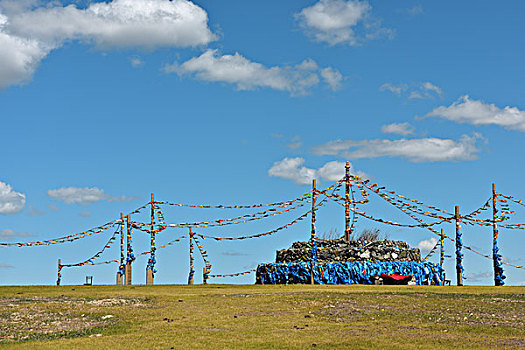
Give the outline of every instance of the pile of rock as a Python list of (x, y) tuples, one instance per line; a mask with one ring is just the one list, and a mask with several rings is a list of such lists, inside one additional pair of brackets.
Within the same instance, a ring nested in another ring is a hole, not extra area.
[[(421, 257), (419, 249), (410, 247), (407, 242), (399, 241), (384, 240), (378, 241), (352, 241), (348, 242), (343, 239), (337, 239), (333, 240), (317, 240), (317, 259), (318, 263), (331, 262), (373, 261), (385, 261), (389, 262), (396, 261), (421, 262)], [(276, 263), (286, 263), (293, 262), (310, 261), (311, 257), (311, 242), (294, 242), (289, 249), (278, 250), (276, 256)]]

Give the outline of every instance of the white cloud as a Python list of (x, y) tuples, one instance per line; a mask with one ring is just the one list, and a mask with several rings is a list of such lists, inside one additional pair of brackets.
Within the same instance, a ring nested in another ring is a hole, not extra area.
[(19, 6), (10, 1), (0, 1), (0, 89), (29, 82), (41, 60), (45, 58), (51, 50), (58, 48), (67, 40), (77, 40), (94, 44), (99, 48), (136, 48), (152, 50), (158, 47), (183, 47), (204, 45), (218, 38), (209, 30), (207, 13), (200, 7), (187, 0), (115, 0), (111, 2), (94, 2), (84, 9), (79, 9), (73, 5), (61, 6), (56, 2), (38, 8), (37, 2), (24, 2)]
[(487, 279), (493, 276), (493, 273), (491, 272), (484, 272), (482, 273), (473, 273), (467, 274), (465, 279), (469, 281), (470, 282), (479, 282)]
[[(165, 72), (170, 73), (174, 72), (180, 75), (188, 74), (193, 75), (198, 79), (206, 81), (234, 84), (238, 90), (251, 90), (259, 88), (269, 88), (289, 92), (293, 95), (303, 95), (309, 92), (310, 88), (319, 84), (320, 80), (318, 73), (324, 71), (312, 60), (308, 59), (299, 64), (292, 66), (282, 66), (266, 67), (259, 63), (251, 61), (237, 53), (233, 55), (219, 55), (218, 50), (209, 49), (201, 55), (193, 58), (181, 64), (174, 63), (165, 67)], [(325, 81), (332, 89), (342, 78), (341, 74), (330, 67), (330, 72), (325, 71)]]
[(26, 195), (15, 191), (12, 188), (9, 184), (0, 181), (0, 213), (5, 215), (10, 214), (14, 214), (20, 212), (24, 209), (26, 199)]
[(137, 68), (143, 66), (145, 64), (143, 60), (138, 57), (132, 57), (130, 58), (130, 62), (132, 66), (132, 67)]
[(416, 83), (408, 84), (404, 83), (395, 85), (391, 83), (385, 83), (380, 87), (380, 91), (389, 91), (398, 96), (398, 97), (405, 96), (410, 99), (431, 99), (437, 97), (441, 97), (443, 93), (441, 88), (434, 84), (430, 82), (423, 82), (421, 83)]
[(49, 210), (58, 211), (59, 211), (59, 209), (57, 205), (53, 204), (48, 204), (47, 207)]
[[(308, 168), (304, 166), (305, 159), (300, 157), (292, 158), (287, 157), (282, 160), (274, 163), (268, 172), (269, 176), (293, 180), (297, 185), (310, 185), (313, 179), (323, 180), (331, 182), (341, 179), (345, 173), (345, 162), (332, 161), (328, 162), (318, 169)], [(351, 173), (363, 177), (368, 177), (364, 172), (355, 172), (351, 166)]]
[[(392, 36), (392, 31), (385, 28), (381, 28), (379, 21), (373, 19), (370, 15), (371, 7), (368, 2), (364, 1), (345, 0), (322, 0), (309, 7), (305, 8), (295, 16), (299, 24), (305, 31), (309, 35), (315, 40), (321, 42), (326, 42), (331, 45), (345, 43), (351, 45), (357, 45), (367, 39), (373, 39), (382, 35)], [(360, 34), (356, 31), (364, 31)]]
[(460, 123), (466, 123), (476, 125), (497, 125), (509, 129), (525, 132), (525, 111), (520, 110), (516, 107), (507, 106), (501, 109), (492, 104), (488, 104), (478, 100), (471, 100), (467, 94), (447, 107), (443, 106), (438, 107), (425, 115), (429, 117), (440, 117)]
[(408, 85), (404, 84), (394, 85), (390, 83), (385, 83), (380, 87), (380, 91), (384, 91), (387, 90), (399, 96), (405, 91), (408, 89)]
[(331, 141), (321, 145), (313, 147), (312, 150), (316, 155), (338, 155), (348, 159), (372, 158), (381, 157), (401, 157), (413, 162), (457, 161), (476, 159), (479, 151), (476, 147), (476, 141), (483, 137), (477, 133), (472, 136), (464, 135), (457, 141), (449, 139), (430, 138), (412, 139), (386, 140), (365, 140), (361, 141), (345, 140), (341, 140)]
[(427, 91), (430, 92), (435, 92), (436, 94), (441, 96), (442, 94), (442, 89), (437, 86), (429, 82), (424, 82), (422, 85), (422, 89)]
[(298, 136), (293, 137), (290, 141), (290, 143), (286, 146), (289, 148), (293, 150), (295, 150), (301, 147), (302, 147), (303, 143), (300, 136), (296, 135)]
[(330, 67), (329, 67), (322, 69), (320, 73), (322, 77), (324, 80), (333, 91), (336, 91), (341, 88), (342, 84), (343, 77), (341, 73), (338, 71)]
[(82, 40), (94, 42), (100, 48), (127, 47), (150, 49), (161, 47), (184, 47), (202, 45), (218, 39), (209, 29), (207, 13), (203, 9), (188, 0), (115, 0), (109, 3), (103, 2), (94, 2), (84, 9), (79, 9), (73, 5), (63, 6), (40, 7), (33, 10), (17, 13), (10, 18), (9, 30), (16, 35), (35, 38), (44, 42), (59, 43), (65, 40)]
[(72, 187), (63, 187), (61, 188), (48, 190), (48, 195), (53, 198), (57, 200), (65, 202), (67, 204), (87, 204), (103, 200), (107, 200), (110, 196), (103, 191), (105, 190), (94, 187), (90, 188), (86, 187), (84, 188)]
[(311, 184), (312, 180), (316, 177), (316, 171), (312, 169), (302, 166), (305, 162), (304, 158), (296, 157), (298, 158), (289, 158), (287, 157), (282, 160), (275, 162), (269, 170), (268, 172), (269, 176), (274, 177), (278, 177), (286, 179), (290, 179), (294, 181), (297, 185), (306, 185)]
[(417, 248), (419, 248), (420, 249), (422, 254), (424, 255), (429, 253), (432, 248), (438, 243), (437, 239), (434, 237), (429, 238), (429, 239), (421, 241), (417, 244)]
[(32, 216), (39, 216), (45, 214), (45, 211), (39, 209), (32, 205), (28, 205), (28, 207), (29, 213), (28, 211), (27, 215)]
[(35, 40), (13, 35), (6, 33), (7, 17), (0, 13), (0, 90), (12, 85), (23, 84), (29, 82), (40, 62), (49, 52), (51, 48)]
[(87, 217), (91, 216), (91, 212), (89, 211), (83, 211), (78, 214), (81, 217)]
[(411, 8), (406, 9), (406, 12), (410, 15), (415, 16), (424, 12), (423, 7), (420, 5), (416, 5)]
[(96, 202), (103, 200), (121, 202), (125, 202), (137, 199), (139, 197), (129, 197), (124, 195), (118, 196), (112, 196), (104, 192), (104, 190), (96, 187), (87, 188), (89, 187), (82, 188), (76, 187), (63, 187), (61, 188), (48, 190), (48, 195), (53, 198), (68, 204), (81, 204), (83, 205)]
[(5, 239), (9, 240), (14, 238), (17, 237), (29, 237), (34, 236), (34, 234), (27, 232), (17, 232), (11, 229), (4, 229), (0, 230), (0, 239), (5, 240)]
[(407, 122), (402, 122), (404, 123), (395, 123), (383, 125), (380, 130), (384, 133), (388, 133), (397, 134), (405, 136), (409, 135), (414, 134), (415, 129), (412, 125)]

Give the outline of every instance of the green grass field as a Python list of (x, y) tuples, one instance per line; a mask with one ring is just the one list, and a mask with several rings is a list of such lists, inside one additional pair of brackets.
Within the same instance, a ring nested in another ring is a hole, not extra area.
[(0, 348), (30, 349), (228, 349), (232, 348), (249, 349), (294, 349), (315, 348), (322, 349), (345, 348), (361, 349), (480, 348), (525, 348), (525, 287), (451, 287), (391, 286), (231, 285), (195, 286), (125, 286), (0, 287)]

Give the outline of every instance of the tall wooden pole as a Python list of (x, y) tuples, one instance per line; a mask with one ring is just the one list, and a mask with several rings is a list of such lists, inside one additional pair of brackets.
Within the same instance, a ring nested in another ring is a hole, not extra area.
[(456, 235), (456, 262), (457, 282), (457, 286), (463, 286), (463, 274), (462, 259), (463, 255), (461, 250), (462, 250), (461, 226), (460, 224), (461, 220), (459, 213), (459, 206), (455, 206), (455, 213)]
[(127, 261), (125, 267), (125, 284), (128, 285), (132, 285), (132, 273), (131, 260), (129, 255), (131, 250), (131, 228), (130, 215), (126, 215), (127, 236)]
[(317, 256), (316, 232), (315, 225), (316, 219), (316, 215), (315, 210), (317, 194), (316, 193), (316, 181), (317, 180), (313, 179), (312, 184), (312, 200), (311, 235), (312, 254), (311, 259), (311, 273), (310, 284), (315, 284), (314, 273), (314, 264), (316, 264)]
[(350, 204), (350, 165), (349, 161), (347, 161), (345, 167), (345, 183), (346, 187), (345, 206), (345, 241), (349, 242), (350, 240), (350, 208), (349, 210)]
[(154, 193), (151, 193), (151, 200), (150, 204), (151, 208), (151, 215), (150, 238), (150, 258), (148, 262), (148, 265), (146, 269), (146, 285), (153, 285), (154, 276), (153, 271), (154, 266), (155, 262), (155, 232), (154, 226), (155, 220), (155, 208)]
[(58, 266), (57, 279), (57, 283), (56, 281), (57, 286), (60, 286), (61, 280), (61, 271), (62, 267), (61, 263), (61, 259), (58, 259)]
[(444, 258), (444, 237), (443, 228), (441, 228), (440, 239), (440, 267), (443, 268)]
[(120, 213), (120, 260), (119, 269), (116, 276), (116, 285), (123, 285), (124, 279), (124, 269), (125, 260), (124, 251), (124, 222), (123, 213)]
[(190, 226), (189, 239), (189, 268), (188, 285), (193, 285), (194, 283), (194, 260), (193, 252), (194, 248), (193, 239), (194, 232), (193, 234), (192, 230)]
[(500, 286), (504, 285), (504, 278), (500, 260), (501, 257), (499, 253), (499, 249), (497, 245), (497, 241), (499, 233), (497, 226), (497, 196), (496, 192), (495, 183), (492, 183), (492, 195), (493, 217), (493, 256), (494, 278), (495, 286)]

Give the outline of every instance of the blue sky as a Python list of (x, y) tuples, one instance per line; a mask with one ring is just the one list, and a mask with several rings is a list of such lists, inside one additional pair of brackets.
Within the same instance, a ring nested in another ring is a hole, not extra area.
[[(492, 1), (436, 2), (408, 1), (223, 1), (219, 2), (146, 0), (82, 1), (1, 1), (0, 6), (0, 118), (2, 125), (0, 175), (0, 242), (23, 242), (59, 237), (101, 225), (147, 202), (152, 191), (158, 200), (195, 204), (237, 204), (266, 203), (294, 198), (306, 191), (313, 176), (325, 187), (342, 174), (344, 161), (352, 162), (353, 171), (402, 194), (451, 211), (458, 205), (463, 213), (480, 207), (490, 195), (492, 181), (501, 193), (525, 199), (523, 154), (525, 126), (524, 84), (525, 25), (519, 16), (525, 9), (521, 0), (498, 3)], [(56, 262), (59, 257), (67, 264), (82, 261), (101, 248), (110, 236), (109, 232), (71, 243), (44, 247), (0, 248), (0, 284), (53, 284), (56, 278)], [(309, 223), (304, 221), (285, 232), (243, 243), (204, 243), (216, 274), (246, 270), (275, 259), (275, 250), (309, 238)], [(158, 252), (156, 283), (185, 283), (188, 271), (187, 240)], [(268, 231), (303, 213), (299, 210), (296, 214), (218, 229), (201, 229), (204, 234), (238, 235)], [(80, 283), (85, 275), (95, 275), (95, 283), (114, 283), (116, 264), (63, 269), (63, 283)], [(465, 284), (492, 284), (492, 262), (465, 251)], [(245, 212), (168, 208), (165, 212), (167, 222), (204, 221), (210, 218), (233, 217)], [(500, 230), (500, 253), (511, 263), (523, 265), (523, 230)], [(415, 246), (433, 237), (429, 231), (393, 228), (360, 219), (357, 230), (377, 227), (394, 239), (404, 240)], [(328, 204), (318, 213), (318, 231), (344, 230), (343, 208)], [(464, 243), (487, 253), (491, 251), (491, 228), (464, 228)], [(385, 206), (378, 199), (363, 209), (377, 217), (412, 223), (410, 218)], [(525, 272), (505, 265), (508, 285), (525, 284)], [(146, 259), (141, 256), (134, 265), (134, 281), (143, 284)], [(187, 231), (173, 228), (158, 235), (159, 246)], [(148, 236), (137, 231), (135, 252), (148, 249)], [(513, 222), (525, 222), (525, 208), (517, 206)], [(117, 245), (102, 255), (101, 260), (119, 258)], [(253, 276), (212, 282), (253, 283)], [(447, 277), (454, 277), (454, 259), (446, 260)], [(452, 223), (442, 227), (453, 236)], [(454, 252), (451, 241), (445, 247), (448, 253)], [(203, 263), (196, 261), (198, 273)]]

